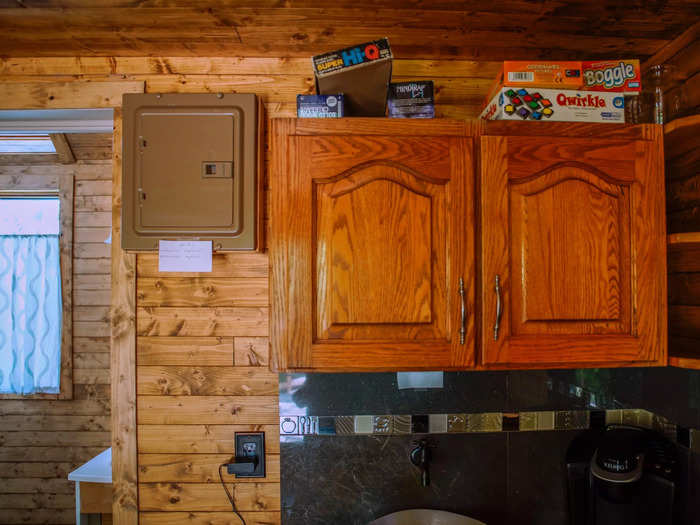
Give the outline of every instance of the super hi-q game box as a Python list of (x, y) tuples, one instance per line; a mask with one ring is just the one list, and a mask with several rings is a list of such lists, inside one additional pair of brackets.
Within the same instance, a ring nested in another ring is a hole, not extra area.
[(506, 87), (499, 89), (481, 113), (481, 118), (488, 120), (519, 120), (542, 121), (612, 123), (625, 123), (624, 100), (624, 93), (615, 93), (537, 88)]
[(386, 112), (387, 91), (392, 71), (392, 54), (387, 37), (377, 40), (315, 56), (312, 60), (318, 94), (344, 94), (344, 108), (346, 116), (367, 116), (384, 117)]

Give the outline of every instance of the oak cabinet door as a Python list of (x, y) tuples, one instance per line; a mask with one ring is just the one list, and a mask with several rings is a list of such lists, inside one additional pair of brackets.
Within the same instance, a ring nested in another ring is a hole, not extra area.
[(481, 141), (482, 287), (482, 360), (485, 366), (582, 366), (644, 362), (660, 362), (665, 354), (665, 255), (663, 175), (655, 143), (646, 141), (535, 137), (487, 137)]
[[(283, 355), (281, 367), (291, 369), (349, 370), (387, 370), (465, 368), (473, 363), (474, 328), (473, 199), (472, 143), (470, 138), (445, 136), (427, 137), (364, 135), (287, 136), (288, 164), (283, 180), (271, 180), (272, 194), (279, 190), (285, 199), (272, 200), (272, 250), (285, 250), (283, 277), (274, 266), (279, 259), (273, 253), (273, 287), (286, 286), (285, 311), (273, 313), (273, 350)], [(273, 311), (281, 307), (273, 290)], [(464, 303), (464, 332), (460, 335), (462, 328), (462, 299)], [(472, 252), (472, 260), (467, 264), (467, 252)], [(460, 296), (460, 277), (464, 288)]]

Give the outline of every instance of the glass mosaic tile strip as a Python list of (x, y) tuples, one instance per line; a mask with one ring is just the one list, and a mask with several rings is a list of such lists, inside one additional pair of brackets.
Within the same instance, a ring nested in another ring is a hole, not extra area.
[(329, 416), (280, 416), (280, 435), (388, 435), (506, 432), (599, 429), (608, 424), (626, 424), (651, 429), (676, 442), (682, 436), (682, 441), (695, 450), (700, 450), (700, 430), (683, 428), (670, 422), (666, 418), (642, 409), (606, 410), (531, 411), (508, 413), (497, 412), (440, 414)]

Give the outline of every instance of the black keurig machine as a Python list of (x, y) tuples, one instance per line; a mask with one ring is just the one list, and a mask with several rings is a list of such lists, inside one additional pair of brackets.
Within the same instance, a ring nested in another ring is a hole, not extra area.
[(598, 433), (587, 433), (574, 440), (567, 451), (568, 494), (570, 525), (672, 525), (674, 521), (674, 497), (676, 489), (677, 462), (675, 445), (664, 437), (646, 429), (624, 425), (609, 425)]

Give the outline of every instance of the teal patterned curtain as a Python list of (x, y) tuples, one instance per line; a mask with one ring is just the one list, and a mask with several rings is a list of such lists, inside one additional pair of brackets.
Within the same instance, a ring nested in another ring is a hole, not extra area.
[(59, 239), (57, 235), (0, 235), (0, 393), (22, 394), (45, 393), (58, 393), (60, 379), (62, 314), (60, 268)]

